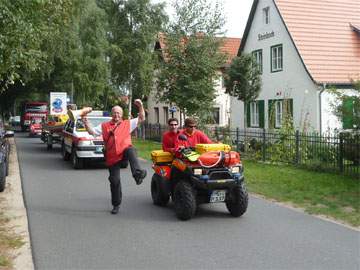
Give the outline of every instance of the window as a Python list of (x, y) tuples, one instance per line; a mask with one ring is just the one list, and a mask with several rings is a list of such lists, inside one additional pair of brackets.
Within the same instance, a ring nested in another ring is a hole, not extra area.
[(247, 103), (246, 108), (247, 112), (246, 113), (247, 123), (247, 127), (251, 127), (264, 128), (264, 119), (265, 121), (264, 112), (264, 100), (258, 100), (253, 102)]
[(251, 127), (258, 127), (259, 125), (259, 108), (257, 102), (251, 102), (250, 105), (250, 121)]
[(283, 121), (291, 121), (291, 125), (293, 121), (293, 99), (285, 99), (271, 100), (271, 98), (268, 102), (269, 116), (268, 120), (269, 122), (269, 128), (281, 128)]
[(159, 123), (160, 122), (159, 119), (159, 108), (157, 107), (154, 108), (155, 116), (155, 123)]
[(283, 54), (282, 45), (280, 44), (281, 45), (276, 45), (271, 47), (271, 72), (275, 72), (282, 71), (283, 67)]
[(275, 126), (276, 128), (280, 128), (282, 124), (282, 116), (283, 112), (282, 107), (283, 109), (282, 102), (283, 101), (276, 101), (275, 104)]
[(163, 107), (164, 120), (164, 124), (167, 124), (167, 122), (169, 118), (169, 111), (168, 107)]
[(262, 49), (254, 51), (252, 53), (254, 61), (257, 65), (257, 69), (258, 67), (261, 74), (262, 74), (263, 67), (262, 62)]
[(266, 7), (264, 8), (263, 9), (263, 20), (264, 24), (269, 24), (270, 22), (270, 7)]
[(215, 124), (220, 124), (220, 108), (216, 107), (214, 109), (213, 107), (212, 115), (214, 123)]

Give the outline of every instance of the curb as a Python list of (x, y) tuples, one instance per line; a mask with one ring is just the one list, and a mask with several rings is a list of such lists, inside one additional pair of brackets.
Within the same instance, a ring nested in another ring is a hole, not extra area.
[(20, 173), (16, 146), (14, 138), (9, 139), (11, 146), (10, 160), (9, 167), (9, 174), (6, 178), (6, 187), (4, 192), (0, 195), (4, 200), (3, 210), (5, 214), (9, 219), (8, 225), (16, 235), (20, 237), (24, 243), (21, 247), (12, 251), (13, 257), (13, 269), (19, 269), (34, 270), (34, 266), (32, 254), (28, 223), (27, 212), (24, 203)]

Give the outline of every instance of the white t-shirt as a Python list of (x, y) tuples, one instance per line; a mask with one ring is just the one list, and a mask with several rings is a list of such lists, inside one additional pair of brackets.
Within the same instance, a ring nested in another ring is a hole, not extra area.
[[(130, 133), (137, 127), (138, 123), (138, 118), (134, 118), (130, 120), (130, 128), (129, 133)], [(102, 124), (97, 125), (99, 126), (93, 127), (94, 134), (95, 132), (94, 136), (100, 136), (102, 133)]]

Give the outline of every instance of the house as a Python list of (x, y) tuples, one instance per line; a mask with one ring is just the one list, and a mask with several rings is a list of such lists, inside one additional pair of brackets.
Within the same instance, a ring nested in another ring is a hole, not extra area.
[[(217, 80), (216, 85), (216, 93), (217, 95), (213, 109), (213, 117), (216, 125), (223, 126), (229, 125), (230, 117), (230, 97), (225, 91), (223, 76), (223, 71), (225, 67), (230, 64), (231, 60), (236, 56), (239, 48), (241, 39), (239, 38), (231, 38), (227, 37), (223, 39), (223, 43), (220, 49), (227, 55), (227, 59), (226, 63), (224, 67), (219, 67)], [(148, 105), (147, 118), (148, 123), (153, 124), (160, 124), (162, 125), (167, 124), (167, 120), (171, 117), (175, 117), (180, 120), (180, 113), (177, 107), (170, 104), (161, 103), (156, 100), (154, 91), (149, 95), (147, 105)], [(165, 45), (161, 36), (157, 42), (156, 41), (155, 50), (161, 50)]]
[(360, 6), (358, 1), (348, 0), (254, 0), (241, 43), (238, 54), (249, 53), (253, 55), (262, 72), (262, 88), (257, 101), (246, 104), (231, 97), (231, 126), (243, 128), (281, 128), (284, 112), (287, 111), (292, 115), (294, 126), (304, 131), (314, 131), (323, 132), (336, 128), (349, 128), (351, 124), (342, 123), (332, 114), (331, 104), (334, 98), (329, 89), (333, 87), (340, 89), (350, 96), (355, 94), (353, 82), (360, 79)]

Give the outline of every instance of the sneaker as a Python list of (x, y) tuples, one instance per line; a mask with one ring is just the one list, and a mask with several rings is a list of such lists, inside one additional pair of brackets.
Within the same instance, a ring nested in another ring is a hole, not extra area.
[(111, 214), (115, 214), (114, 215), (118, 213), (119, 211), (119, 206), (114, 206), (112, 210), (111, 209)]
[(143, 180), (146, 176), (147, 175), (147, 171), (145, 170), (139, 170), (135, 176), (134, 177), (137, 185), (140, 185), (143, 181)]

